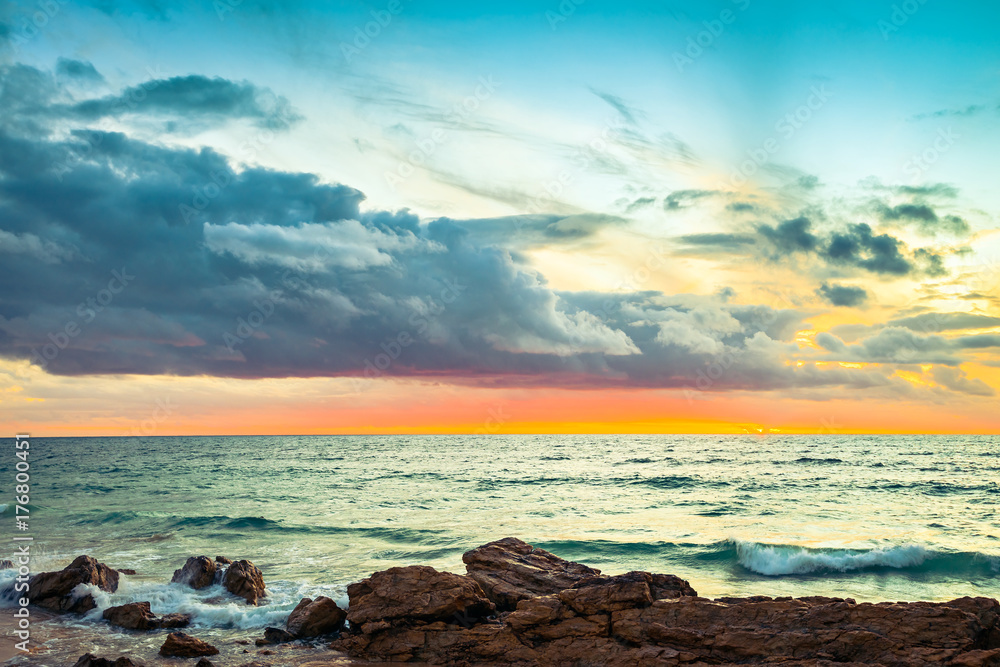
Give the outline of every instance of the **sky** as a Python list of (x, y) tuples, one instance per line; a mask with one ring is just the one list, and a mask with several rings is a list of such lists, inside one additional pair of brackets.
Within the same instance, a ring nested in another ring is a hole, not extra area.
[(46, 0), (6, 3), (0, 11), (0, 408), (7, 428), (42, 436), (357, 433), (1000, 433), (1000, 191), (996, 186), (1000, 133), (1000, 6), (985, 2), (764, 3), (759, 0), (700, 2), (337, 2)]

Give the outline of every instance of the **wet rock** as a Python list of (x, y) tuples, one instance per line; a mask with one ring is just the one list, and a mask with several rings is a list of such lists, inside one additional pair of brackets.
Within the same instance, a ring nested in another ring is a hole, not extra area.
[(202, 658), (196, 663), (195, 667), (215, 667), (214, 663), (206, 658)]
[(101, 658), (89, 653), (80, 657), (73, 667), (142, 667), (142, 666), (123, 656), (113, 661), (106, 658)]
[(157, 617), (151, 611), (149, 602), (136, 602), (106, 609), (103, 613), (103, 618), (112, 625), (132, 630), (147, 631), (160, 627)]
[(220, 651), (213, 646), (203, 641), (183, 633), (175, 632), (168, 635), (166, 640), (159, 650), (160, 655), (166, 657), (182, 657), (184, 658), (217, 655)]
[(169, 629), (184, 628), (190, 625), (192, 618), (190, 614), (176, 613), (169, 614), (166, 614), (159, 619), (158, 620), (158, 628)]
[(6, 559), (0, 559), (0, 570), (5, 569), (14, 569), (15, 565), (12, 560)]
[(253, 563), (247, 560), (239, 560), (228, 567), (223, 578), (223, 584), (228, 591), (246, 600), (248, 604), (256, 605), (260, 599), (266, 595), (265, 586), (262, 573)]
[(118, 574), (128, 575), (133, 576), (131, 575), (136, 575), (136, 571), (133, 569), (124, 568), (120, 568), (116, 570), (120, 573)]
[(216, 563), (222, 565), (230, 565), (234, 562), (230, 559), (222, 556), (218, 556), (214, 559)]
[(551, 594), (571, 587), (580, 580), (600, 575), (600, 570), (560, 558), (542, 549), (537, 549), (517, 538), (507, 537), (466, 552), (463, 556), (468, 575), (479, 583), (488, 598), (502, 611), (510, 611), (516, 608), (518, 601), (536, 596)]
[(427, 584), (445, 573), (415, 567), (386, 570), (349, 587), (351, 632), (343, 634), (329, 646), (360, 659), (402, 662), (423, 662), (439, 665), (514, 665), (533, 666), (598, 665), (614, 667), (780, 663), (789, 667), (848, 665), (1000, 667), (1000, 601), (986, 598), (964, 598), (942, 603), (857, 603), (851, 598), (811, 597), (796, 599), (761, 596), (712, 600), (696, 597), (687, 582), (675, 577), (635, 571), (616, 576), (575, 577), (571, 585), (553, 593), (522, 598), (514, 611), (494, 617), (426, 612), (429, 608), (447, 610), (446, 600), (467, 599), (460, 584), (450, 579), (435, 587)]
[(184, 566), (174, 572), (171, 581), (173, 583), (180, 583), (189, 586), (194, 589), (202, 589), (211, 585), (214, 581), (217, 568), (216, 563), (206, 556), (189, 557)]
[(61, 571), (40, 573), (29, 581), (29, 594), (32, 603), (47, 610), (59, 613), (86, 613), (97, 606), (91, 594), (76, 595), (72, 592), (79, 584), (91, 584), (106, 592), (116, 592), (119, 581), (119, 572), (86, 555), (82, 555), (75, 559), (71, 564)]
[(398, 619), (426, 621), (463, 619), (473, 619), (492, 614), (495, 610), (494, 604), (486, 598), (479, 584), (474, 580), (465, 576), (439, 571), (427, 566), (393, 567), (373, 574), (370, 578), (348, 586), (349, 606), (347, 617), (352, 625), (361, 626), (365, 623)]
[(309, 638), (332, 634), (340, 630), (343, 626), (347, 616), (346, 612), (338, 607), (335, 601), (328, 597), (320, 596), (315, 599), (303, 598), (291, 613), (286, 624), (287, 631), (297, 638)]
[(264, 635), (263, 639), (257, 639), (254, 643), (258, 646), (281, 644), (295, 641), (296, 638), (290, 633), (282, 629), (274, 627), (269, 627), (264, 630)]
[(163, 628), (181, 628), (186, 627), (190, 624), (191, 616), (187, 614), (173, 613), (157, 618), (151, 611), (149, 602), (137, 602), (108, 608), (103, 613), (103, 618), (112, 625), (138, 631), (146, 631)]

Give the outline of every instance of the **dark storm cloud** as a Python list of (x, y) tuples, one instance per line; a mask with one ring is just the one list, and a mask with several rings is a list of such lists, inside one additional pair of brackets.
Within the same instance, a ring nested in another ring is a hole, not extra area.
[(972, 335), (948, 338), (934, 334), (922, 334), (905, 327), (888, 326), (853, 344), (848, 344), (832, 333), (823, 332), (816, 336), (816, 343), (829, 352), (824, 359), (846, 362), (860, 362), (906, 364), (938, 364), (956, 366), (962, 362), (961, 351), (1000, 347), (1000, 335)]
[[(0, 120), (0, 278), (0, 356), (32, 360), (59, 375), (110, 373), (205, 375), (228, 377), (415, 376), (497, 385), (694, 387), (711, 391), (843, 386), (892, 389), (900, 383), (878, 370), (799, 368), (786, 361), (799, 350), (793, 335), (806, 326), (804, 313), (784, 301), (763, 305), (735, 305), (715, 296), (668, 296), (655, 292), (557, 292), (515, 252), (524, 238), (584, 238), (614, 221), (590, 214), (487, 220), (421, 220), (407, 211), (360, 210), (363, 194), (347, 186), (322, 182), (316, 175), (240, 167), (215, 150), (153, 145), (121, 133), (97, 131), (82, 124), (67, 134), (54, 132), (44, 121), (63, 124), (66, 93), (53, 86), (52, 75), (17, 67), (3, 70), (0, 91), (18, 110)], [(182, 95), (183, 103), (155, 102), (197, 117), (233, 108), (208, 97)], [(650, 271), (668, 269), (669, 251), (653, 247), (635, 263)], [(40, 111), (30, 123), (20, 116), (30, 107)], [(967, 349), (990, 341), (969, 338)]]
[(758, 233), (770, 242), (781, 256), (800, 251), (810, 252), (816, 249), (819, 244), (819, 239), (811, 232), (812, 224), (808, 218), (800, 217), (795, 219), (785, 221), (774, 227), (766, 225), (758, 227)]
[(737, 250), (744, 246), (756, 244), (757, 240), (753, 235), (745, 234), (719, 233), (703, 233), (686, 235), (676, 238), (681, 243), (690, 246), (702, 246), (723, 248), (733, 250)]
[(63, 58), (59, 58), (56, 67), (56, 74), (68, 78), (96, 82), (104, 81), (103, 75), (102, 77), (90, 62)]
[(302, 118), (284, 98), (247, 82), (236, 82), (216, 77), (212, 78), (199, 75), (189, 75), (162, 79), (156, 79), (123, 90), (120, 94), (81, 102), (69, 107), (70, 112), (84, 119), (91, 120), (124, 114), (163, 114), (184, 118), (189, 113), (200, 119), (251, 119), (259, 125), (283, 130)]
[(629, 203), (626, 207), (626, 213), (631, 213), (637, 210), (651, 206), (656, 202), (656, 198), (652, 197), (641, 197)]
[(816, 292), (834, 306), (843, 307), (853, 307), (858, 306), (866, 302), (869, 295), (863, 288), (851, 286), (831, 285), (824, 283)]
[(956, 215), (939, 216), (932, 206), (922, 203), (906, 203), (890, 207), (883, 204), (877, 206), (877, 212), (884, 221), (900, 221), (914, 223), (920, 231), (931, 234), (941, 232), (957, 235), (964, 235), (970, 233), (970, 226), (964, 219)]
[(665, 210), (671, 211), (689, 207), (698, 200), (720, 194), (716, 191), (687, 189), (689, 190), (678, 190), (673, 192), (665, 198), (664, 203)]

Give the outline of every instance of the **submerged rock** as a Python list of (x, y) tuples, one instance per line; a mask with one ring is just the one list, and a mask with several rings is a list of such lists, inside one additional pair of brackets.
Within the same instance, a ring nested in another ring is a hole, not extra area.
[(293, 642), (296, 638), (292, 634), (282, 629), (273, 627), (269, 627), (264, 629), (264, 637), (255, 641), (256, 646), (272, 645)]
[(32, 604), (57, 613), (86, 613), (97, 606), (91, 594), (77, 595), (73, 593), (74, 589), (81, 584), (90, 584), (108, 592), (116, 592), (119, 582), (119, 572), (86, 555), (81, 555), (62, 571), (40, 573), (29, 581), (29, 596)]
[(6, 559), (0, 559), (0, 570), (5, 569), (14, 569), (15, 565), (12, 560)]
[(190, 625), (192, 618), (190, 614), (178, 613), (172, 613), (163, 615), (158, 621), (158, 627), (166, 629), (182, 628), (187, 627)]
[(265, 585), (261, 571), (251, 562), (247, 560), (239, 560), (228, 567), (223, 578), (223, 584), (228, 591), (246, 600), (248, 604), (256, 605), (260, 599), (266, 595)]
[(176, 632), (168, 635), (166, 640), (159, 650), (160, 655), (166, 657), (196, 657), (214, 655), (219, 654), (219, 650), (213, 646), (203, 641), (183, 633)]
[(211, 585), (214, 581), (217, 569), (217, 564), (206, 556), (189, 557), (184, 566), (173, 573), (171, 582), (187, 585), (194, 589), (202, 589)]
[(302, 599), (291, 613), (286, 624), (286, 630), (297, 638), (309, 638), (332, 634), (340, 630), (344, 625), (347, 615), (330, 597), (321, 596), (314, 599), (306, 598)]
[[(610, 577), (599, 574), (576, 578), (558, 592), (520, 598), (515, 610), (493, 619), (475, 615), (445, 617), (426, 613), (427, 608), (447, 608), (414, 568), (393, 568), (349, 587), (351, 630), (330, 645), (356, 658), (446, 665), (629, 666), (699, 664), (867, 665), (988, 667), (1000, 665), (1000, 601), (984, 598), (964, 598), (942, 603), (857, 603), (850, 599), (819, 597), (774, 599), (764, 596), (716, 601), (696, 597), (687, 582), (674, 576), (636, 572)], [(527, 580), (534, 589), (545, 589), (539, 561), (532, 562), (527, 578), (491, 577), (491, 585), (502, 582), (501, 594), (522, 596), (528, 587), (510, 583)], [(522, 563), (508, 552), (530, 555), (518, 542), (492, 543), (490, 562)], [(555, 564), (552, 586), (567, 582), (565, 563), (548, 553), (541, 562)], [(472, 558), (481, 564), (484, 547)], [(442, 590), (462, 589), (451, 581)], [(452, 593), (450, 599), (468, 599), (464, 595)]]
[(445, 572), (440, 572), (428, 566), (392, 567), (348, 587), (349, 605), (347, 618), (353, 626), (402, 619), (430, 622), (439, 620), (448, 621), (475, 619), (495, 612), (495, 606), (487, 599), (478, 583), (469, 577)]
[(142, 667), (128, 658), (123, 656), (113, 661), (105, 658), (101, 658), (89, 653), (80, 657), (73, 667)]

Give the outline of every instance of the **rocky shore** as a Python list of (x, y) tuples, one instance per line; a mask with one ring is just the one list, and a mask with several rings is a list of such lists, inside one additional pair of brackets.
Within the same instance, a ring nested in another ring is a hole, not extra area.
[[(739, 664), (927, 666), (1000, 667), (1000, 603), (995, 599), (966, 597), (943, 603), (913, 602), (856, 603), (853, 599), (828, 597), (776, 598), (764, 597), (710, 599), (699, 597), (687, 581), (671, 575), (636, 571), (610, 577), (591, 567), (566, 560), (511, 537), (475, 548), (464, 555), (465, 576), (418, 565), (386, 569), (348, 587), (349, 608), (342, 610), (331, 598), (302, 599), (281, 627), (268, 628), (254, 642), (268, 658), (245, 664), (254, 666), (291, 664), (283, 651), (307, 641), (317, 648), (301, 666), (345, 665), (343, 656), (370, 662), (405, 662), (437, 665), (604, 666), (734, 665)], [(31, 580), (32, 603), (57, 614), (81, 614), (97, 607), (92, 594), (79, 592), (92, 587), (115, 592), (120, 572), (82, 555), (63, 571), (39, 574)], [(211, 667), (219, 649), (191, 634), (178, 631), (191, 621), (182, 614), (153, 615), (147, 601), (104, 609), (103, 618), (109, 623), (138, 632), (169, 629), (159, 655), (190, 660), (198, 667)], [(173, 582), (197, 589), (219, 583), (248, 604), (264, 604), (267, 594), (262, 573), (252, 562), (194, 556), (174, 573)], [(137, 664), (125, 656), (82, 655), (75, 667), (129, 667)]]

